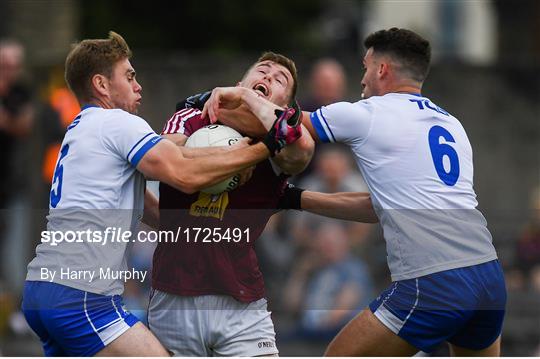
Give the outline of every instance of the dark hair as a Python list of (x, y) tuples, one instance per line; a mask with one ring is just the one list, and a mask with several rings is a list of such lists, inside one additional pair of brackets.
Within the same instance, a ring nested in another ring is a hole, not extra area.
[(258, 64), (264, 61), (271, 61), (284, 67), (289, 71), (292, 77), (293, 81), (293, 85), (290, 96), (289, 101), (291, 101), (295, 99), (297, 91), (298, 79), (297, 70), (294, 61), (285, 56), (284, 55), (268, 51), (262, 54), (246, 73), (252, 68)]
[(405, 71), (415, 80), (419, 82), (423, 82), (428, 74), (431, 57), (431, 47), (429, 41), (412, 31), (405, 29), (394, 28), (387, 30), (380, 30), (369, 35), (364, 42), (366, 49), (373, 48), (374, 53), (387, 54), (400, 63)]
[(130, 58), (132, 54), (125, 40), (117, 33), (110, 31), (108, 39), (88, 39), (73, 45), (72, 49), (66, 58), (65, 69), (65, 79), (69, 87), (80, 102), (85, 102), (91, 99), (92, 93), (91, 79), (96, 74), (101, 74), (111, 79), (114, 64), (121, 60)]

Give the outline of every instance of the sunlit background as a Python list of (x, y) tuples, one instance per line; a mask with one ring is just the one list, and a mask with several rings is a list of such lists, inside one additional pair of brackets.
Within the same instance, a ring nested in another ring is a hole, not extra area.
[[(0, 40), (15, 50), (23, 71), (15, 81), (9, 80), (13, 68), (0, 65), (0, 97), (2, 103), (13, 85), (22, 93), (20, 102), (21, 122), (15, 126), (0, 120), (0, 267), (0, 355), (42, 355), (38, 339), (28, 329), (18, 309), (26, 270), (43, 227), (52, 173), (65, 128), (80, 110), (63, 81), (63, 64), (71, 43), (86, 38), (105, 38), (110, 29), (122, 34), (134, 52), (133, 64), (143, 87), (142, 115), (158, 133), (173, 112), (177, 100), (216, 86), (233, 85), (265, 49), (282, 53), (295, 60), (300, 74), (299, 103), (307, 109), (342, 100), (355, 101), (360, 98), (361, 61), (364, 37), (373, 31), (394, 26), (410, 28), (432, 41), (434, 63), (422, 93), (462, 121), (474, 148), (475, 186), (481, 210), (486, 217), (506, 275), (509, 299), (502, 343), (503, 355), (540, 356), (540, 0), (462, 0), (370, 1), (290, 0), (284, 1), (226, 0), (208, 1), (0, 0)], [(281, 355), (320, 355), (342, 323), (329, 319), (342, 290), (349, 285), (357, 287), (355, 308), (362, 307), (390, 282), (384, 243), (379, 226), (324, 221), (314, 216), (287, 212), (273, 217), (257, 245)], [(300, 185), (324, 191), (365, 190), (365, 186), (348, 153), (340, 147), (320, 147), (308, 171), (292, 181)], [(129, 283), (125, 300), (143, 320), (149, 284)], [(324, 274), (333, 272), (328, 269), (346, 261), (354, 263), (357, 272), (329, 290)], [(132, 264), (148, 269), (153, 247), (141, 245), (132, 249)], [(310, 310), (310, 303), (326, 303), (323, 310)], [(441, 347), (435, 354), (447, 355), (446, 347)]]

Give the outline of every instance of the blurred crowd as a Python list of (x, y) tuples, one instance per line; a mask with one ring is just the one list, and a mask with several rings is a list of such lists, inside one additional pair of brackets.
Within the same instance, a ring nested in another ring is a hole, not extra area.
[[(390, 279), (386, 264), (385, 244), (379, 226), (331, 220), (307, 213), (289, 211), (277, 214), (271, 219), (256, 246), (267, 289), (270, 308), (273, 312), (279, 347), (283, 355), (319, 355), (344, 324), (389, 284)], [(77, 102), (65, 86), (61, 67), (52, 69), (47, 84), (35, 84), (24, 70), (24, 48), (17, 40), (0, 40), (0, 151), (3, 161), (0, 179), (0, 353), (11, 355), (40, 355), (40, 347), (18, 312), (21, 290), (27, 263), (32, 255), (40, 231), (44, 223), (43, 210), (38, 213), (34, 209), (46, 209), (52, 176), (60, 143), (65, 129), (80, 110)], [(508, 314), (502, 343), (521, 345), (525, 337), (540, 345), (540, 186), (530, 196), (531, 214), (526, 227), (512, 239), (516, 244), (513, 260), (503, 260), (509, 294)], [(347, 149), (337, 145), (318, 146), (312, 162), (306, 171), (292, 180), (297, 186), (325, 192), (368, 190)], [(314, 63), (309, 79), (309, 88), (299, 100), (303, 109), (313, 110), (321, 106), (347, 99), (347, 83), (343, 66), (333, 58), (324, 58)], [(144, 322), (150, 283), (127, 282), (125, 297), (126, 306)], [(131, 248), (131, 266), (138, 270), (150, 270), (154, 245), (138, 243)], [(40, 168), (32, 168), (27, 158), (39, 155)], [(15, 349), (13, 345), (20, 340), (24, 343)]]

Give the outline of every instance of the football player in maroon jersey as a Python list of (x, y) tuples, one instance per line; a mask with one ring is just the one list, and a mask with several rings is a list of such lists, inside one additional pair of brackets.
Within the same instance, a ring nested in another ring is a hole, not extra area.
[[(211, 356), (215, 355), (242, 356), (277, 355), (274, 327), (267, 307), (263, 279), (254, 249), (254, 242), (261, 234), (270, 216), (278, 211), (279, 203), (287, 184), (287, 177), (301, 172), (310, 161), (315, 144), (306, 130), (294, 144), (286, 146), (277, 155), (255, 167), (250, 181), (233, 191), (215, 195), (205, 193), (185, 194), (161, 182), (160, 189), (160, 229), (173, 231), (180, 234), (177, 243), (159, 243), (154, 254), (152, 277), (152, 291), (148, 315), (149, 327), (173, 354), (183, 356)], [(247, 71), (238, 85), (252, 90), (258, 95), (282, 107), (294, 103), (297, 85), (297, 76), (294, 62), (282, 55), (269, 52), (263, 54)], [(184, 145), (189, 136), (199, 129), (210, 124), (209, 118), (203, 119), (200, 111), (209, 93), (194, 96), (180, 103), (176, 111), (164, 127), (162, 135), (180, 146)], [(235, 116), (224, 112), (222, 117)], [(302, 126), (298, 122), (291, 126)], [(299, 114), (297, 105), (294, 110)]]

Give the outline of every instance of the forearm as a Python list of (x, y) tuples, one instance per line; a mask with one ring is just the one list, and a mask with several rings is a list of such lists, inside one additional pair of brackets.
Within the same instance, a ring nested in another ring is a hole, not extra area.
[(266, 134), (268, 130), (254, 114), (248, 109), (246, 105), (243, 105), (236, 109), (231, 110), (224, 109), (220, 110), (219, 123), (226, 125), (234, 129), (247, 136), (254, 138), (262, 138)]
[(242, 93), (242, 105), (232, 110), (224, 109), (220, 109), (219, 116), (219, 122), (235, 129), (244, 134), (257, 138), (263, 137), (273, 124), (276, 118), (274, 110), (282, 108), (259, 96), (253, 91), (246, 89), (241, 89)]
[(295, 175), (303, 171), (308, 165), (312, 158), (315, 147), (313, 140), (306, 129), (302, 125), (302, 136), (297, 141), (292, 144), (285, 146), (281, 152), (274, 157), (274, 162), (281, 168), (284, 173), (291, 175)]
[(185, 158), (174, 167), (173, 186), (183, 186), (185, 192), (192, 193), (217, 183), (239, 172), (239, 171), (252, 166), (269, 156), (269, 152), (267, 148), (264, 144), (260, 143), (249, 147), (226, 152), (221, 154), (211, 156), (201, 157), (194, 159)]
[(217, 155), (224, 154), (233, 150), (234, 150), (234, 147), (228, 146), (206, 147), (202, 147), (194, 148), (190, 147), (180, 146), (180, 149), (183, 155), (187, 158), (197, 158)]
[(365, 192), (350, 192), (328, 193), (314, 192), (305, 190), (301, 196), (301, 208), (309, 212), (333, 218), (369, 223), (374, 223), (378, 222), (378, 218), (373, 208), (369, 193)]
[(229, 146), (203, 147), (185, 147), (188, 137), (182, 134), (176, 133), (178, 134), (171, 134), (163, 135), (162, 137), (171, 141), (179, 148), (183, 155), (187, 158), (195, 158), (216, 155), (222, 154), (235, 149), (235, 147)]

